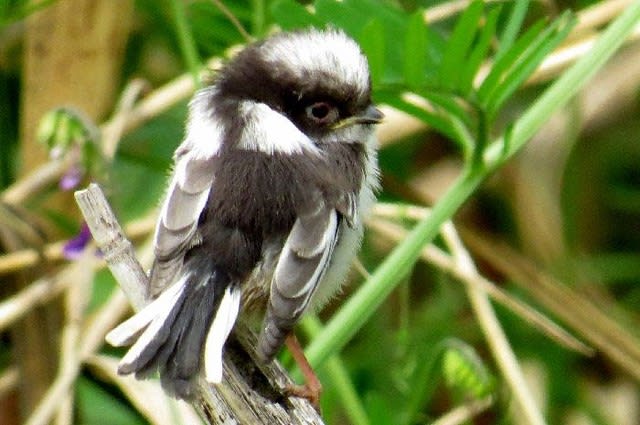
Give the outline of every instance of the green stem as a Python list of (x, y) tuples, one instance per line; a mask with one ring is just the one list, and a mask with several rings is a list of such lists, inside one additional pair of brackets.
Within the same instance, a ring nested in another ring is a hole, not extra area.
[(401, 279), (406, 276), (418, 258), (424, 245), (430, 242), (438, 234), (441, 224), (451, 218), (458, 209), (478, 187), (484, 178), (484, 174), (465, 172), (454, 183), (448, 190), (440, 202), (435, 205), (430, 215), (418, 223), (401, 244), (397, 246), (376, 270), (362, 287), (350, 298), (325, 326), (324, 331), (313, 340), (306, 351), (307, 358), (312, 365), (316, 366), (323, 363), (331, 354), (338, 352), (374, 313)]
[(201, 66), (200, 60), (197, 51), (195, 42), (189, 25), (187, 19), (185, 5), (182, 0), (170, 0), (171, 10), (176, 28), (176, 33), (183, 58), (188, 69), (192, 76), (196, 88), (200, 88), (201, 84), (199, 73)]
[(252, 31), (253, 35), (257, 37), (263, 35), (265, 28), (265, 23), (266, 9), (264, 0), (252, 0), (252, 11), (253, 9), (252, 18)]
[[(329, 375), (332, 388), (337, 392), (340, 402), (352, 425), (369, 425), (370, 421), (368, 417), (365, 409), (349, 376), (348, 372), (339, 356), (333, 355), (328, 359), (325, 367)], [(312, 339), (322, 331), (322, 323), (314, 316), (307, 316), (302, 322), (302, 327), (306, 334)], [(300, 374), (296, 371), (299, 376)]]

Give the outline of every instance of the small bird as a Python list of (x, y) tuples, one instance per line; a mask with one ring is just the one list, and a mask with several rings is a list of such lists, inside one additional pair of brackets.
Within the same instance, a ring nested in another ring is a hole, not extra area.
[(368, 63), (359, 46), (339, 29), (308, 29), (275, 35), (246, 47), (223, 67), (208, 86), (198, 91), (190, 102), (185, 139), (175, 152), (173, 170), (155, 231), (155, 260), (149, 276), (153, 302), (109, 333), (106, 340), (116, 346), (132, 345), (119, 364), (118, 372), (144, 378), (158, 371), (164, 391), (178, 398), (192, 398), (195, 380), (202, 368), (208, 383), (221, 383), (223, 346), (239, 314), (262, 320), (256, 349), (261, 361), (271, 362), (305, 310), (321, 308), (339, 288), (361, 242), (364, 218), (374, 201), (379, 182), (374, 127), (384, 116), (372, 103)]

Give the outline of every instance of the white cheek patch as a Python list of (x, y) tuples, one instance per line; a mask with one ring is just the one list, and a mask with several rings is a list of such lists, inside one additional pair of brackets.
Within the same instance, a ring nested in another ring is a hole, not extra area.
[(244, 101), (240, 103), (240, 113), (247, 119), (238, 147), (242, 149), (260, 151), (269, 154), (277, 153), (292, 154), (299, 154), (305, 152), (317, 153), (318, 149), (312, 141), (306, 136), (290, 121), (284, 116), (263, 103)]
[(224, 134), (224, 129), (220, 121), (216, 118), (215, 113), (214, 106), (209, 103), (212, 95), (216, 89), (214, 85), (201, 90), (195, 95), (189, 106), (189, 117), (187, 125), (186, 136), (184, 141), (177, 151), (178, 156), (182, 152), (191, 152), (194, 159), (207, 159), (216, 155), (221, 147)]

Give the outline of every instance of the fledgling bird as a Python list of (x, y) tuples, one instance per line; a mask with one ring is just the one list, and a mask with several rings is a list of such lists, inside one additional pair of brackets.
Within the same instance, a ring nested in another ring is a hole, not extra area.
[(363, 230), (363, 218), (374, 201), (378, 175), (374, 126), (384, 118), (372, 104), (368, 64), (358, 45), (338, 29), (308, 30), (279, 34), (248, 46), (219, 71), (211, 85), (197, 92), (190, 103), (186, 137), (174, 154), (175, 164), (155, 232), (155, 260), (150, 275), (150, 287), (156, 300), (108, 334), (107, 341), (116, 346), (132, 345), (119, 364), (118, 373), (145, 377), (158, 370), (164, 390), (179, 398), (191, 398), (194, 379), (203, 366), (207, 381), (218, 384), (222, 378), (222, 354), (224, 345), (239, 313), (262, 318), (257, 350), (262, 362), (271, 361), (303, 313), (311, 306), (319, 309), (339, 288), (359, 246)]

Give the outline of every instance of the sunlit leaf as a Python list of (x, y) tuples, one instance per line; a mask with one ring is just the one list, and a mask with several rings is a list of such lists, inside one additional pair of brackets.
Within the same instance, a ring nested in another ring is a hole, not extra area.
[(454, 29), (445, 51), (440, 68), (440, 81), (443, 87), (454, 89), (457, 88), (463, 63), (474, 40), (484, 7), (482, 1), (473, 1), (457, 21)]
[(442, 371), (446, 384), (455, 391), (461, 393), (464, 398), (471, 396), (477, 399), (481, 398), (491, 393), (495, 387), (495, 381), (488, 369), (480, 357), (472, 347), (460, 340), (449, 341), (448, 347), (444, 353), (442, 360)]
[(480, 101), (483, 105), (486, 105), (486, 99), (490, 96), (502, 79), (504, 74), (519, 58), (523, 53), (542, 32), (544, 30), (547, 23), (545, 20), (540, 20), (534, 25), (521, 37), (513, 45), (501, 58), (493, 64), (489, 73), (482, 83), (477, 93)]
[(448, 119), (442, 114), (435, 112), (430, 112), (422, 108), (404, 100), (396, 95), (385, 95), (379, 92), (378, 99), (382, 102), (412, 115), (426, 123), (444, 135), (453, 140), (457, 140), (457, 135), (455, 130), (449, 119)]
[(311, 25), (319, 27), (323, 25), (323, 21), (314, 14), (310, 13), (302, 4), (293, 0), (276, 0), (271, 7), (271, 14), (283, 30), (289, 30), (306, 27)]
[(404, 79), (407, 85), (411, 88), (419, 88), (425, 84), (426, 79), (427, 57), (427, 32), (422, 10), (418, 10), (409, 18), (405, 39), (404, 75)]
[(557, 20), (534, 41), (519, 59), (515, 65), (505, 77), (503, 81), (486, 101), (487, 107), (487, 113), (491, 118), (503, 104), (524, 82), (535, 70), (542, 61), (566, 36), (573, 26), (574, 22), (573, 16), (570, 12), (566, 12), (561, 18)]
[(385, 68), (385, 40), (384, 29), (379, 20), (374, 19), (364, 26), (360, 40), (360, 45), (368, 60), (372, 83), (375, 88), (382, 80)]
[(494, 9), (487, 15), (486, 20), (477, 41), (474, 46), (472, 51), (468, 58), (460, 79), (458, 87), (461, 93), (468, 95), (472, 88), (474, 79), (483, 61), (486, 57), (489, 50), (492, 39), (495, 34), (497, 22), (501, 9), (500, 7)]
[(517, 0), (512, 3), (511, 13), (507, 19), (507, 24), (500, 37), (498, 49), (495, 56), (495, 60), (498, 61), (512, 46), (521, 28), (529, 7), (530, 0)]

